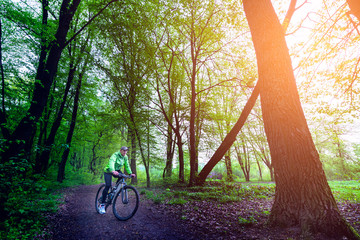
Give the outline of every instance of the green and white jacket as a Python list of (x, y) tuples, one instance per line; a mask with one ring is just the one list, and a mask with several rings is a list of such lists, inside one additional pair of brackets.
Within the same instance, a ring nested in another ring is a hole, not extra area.
[(127, 155), (123, 156), (121, 155), (120, 151), (116, 152), (110, 157), (110, 159), (108, 165), (104, 168), (104, 172), (110, 173), (113, 171), (118, 170), (122, 170), (123, 167), (125, 167), (125, 169), (128, 174), (132, 174), (132, 172), (130, 168)]

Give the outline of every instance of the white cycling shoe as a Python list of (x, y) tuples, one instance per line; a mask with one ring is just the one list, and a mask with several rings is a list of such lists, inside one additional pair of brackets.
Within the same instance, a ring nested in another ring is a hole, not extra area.
[(99, 208), (99, 213), (101, 214), (105, 214), (106, 212), (105, 208), (105, 204), (101, 204)]

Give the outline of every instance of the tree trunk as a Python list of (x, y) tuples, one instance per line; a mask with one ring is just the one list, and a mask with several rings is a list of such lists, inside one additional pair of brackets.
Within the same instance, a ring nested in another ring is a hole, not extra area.
[(245, 143), (243, 143), (243, 153), (244, 157), (241, 156), (241, 152), (238, 146), (235, 147), (236, 152), (237, 154), (237, 158), (240, 166), (243, 172), (245, 179), (246, 182), (249, 182), (250, 180), (250, 165), (249, 158), (247, 155), (246, 146), (245, 148)]
[(30, 107), (25, 117), (20, 122), (13, 133), (10, 138), (9, 146), (6, 151), (3, 152), (2, 161), (6, 161), (11, 157), (17, 157), (22, 151), (25, 155), (25, 157), (29, 157), (32, 139), (35, 133), (37, 121), (41, 116), (47, 102), (51, 86), (57, 72), (57, 69), (61, 54), (66, 42), (66, 37), (70, 27), (70, 24), (79, 4), (81, 0), (64, 0), (61, 5), (59, 21), (59, 25), (56, 33), (54, 42), (52, 42), (50, 50), (43, 68), (42, 69), (40, 64), (37, 72), (35, 86)]
[(230, 154), (230, 150), (226, 153), (225, 158), (225, 162), (227, 173), (227, 180), (228, 182), (232, 182), (234, 181), (232, 169), (231, 160)]
[(231, 130), (226, 136), (207, 164), (204, 167), (199, 174), (196, 183), (199, 185), (203, 185), (208, 175), (218, 162), (222, 159), (225, 154), (230, 148), (236, 139), (237, 135), (243, 126), (254, 105), (259, 94), (259, 87), (257, 83), (241, 114), (238, 120)]
[(61, 105), (51, 128), (50, 133), (48, 137), (45, 141), (45, 148), (38, 158), (36, 159), (35, 168), (35, 173), (42, 173), (46, 171), (47, 170), (52, 146), (54, 143), (56, 134), (60, 126), (62, 118), (63, 118), (63, 112), (65, 108), (65, 105), (70, 88), (74, 75), (76, 71), (76, 68), (71, 65), (73, 64), (70, 65), (70, 69), (69, 71), (66, 85), (64, 95), (62, 100)]
[(65, 178), (65, 168), (69, 153), (73, 134), (74, 133), (77, 115), (79, 99), (82, 77), (82, 73), (79, 77), (79, 81), (78, 82), (74, 99), (74, 105), (72, 114), (72, 118), (69, 131), (67, 137), (66, 141), (67, 147), (64, 152), (62, 156), (62, 159), (59, 165), (57, 180), (58, 182), (62, 182)]
[(96, 170), (96, 162), (99, 157), (97, 156), (96, 155), (96, 148), (99, 144), (101, 140), (101, 138), (103, 134), (101, 131), (98, 135), (98, 138), (96, 142), (92, 147), (91, 150), (92, 154), (89, 164), (89, 170), (94, 174), (92, 175), (96, 175), (97, 171)]
[(2, 23), (0, 18), (0, 64), (1, 80), (1, 84), (2, 88), (1, 93), (1, 100), (0, 119), (0, 126), (2, 133), (3, 137), (6, 139), (10, 137), (10, 133), (8, 129), (3, 125), (5, 125), (7, 121), (6, 117), (5, 100), (5, 78), (3, 66), (2, 61)]
[[(163, 178), (169, 178), (172, 176), (172, 172), (173, 160), (175, 149), (175, 141), (173, 138), (173, 130), (169, 123), (168, 125), (168, 129), (167, 134), (168, 134), (167, 141), (166, 162), (165, 167), (163, 173)], [(171, 119), (173, 114), (170, 114)], [(172, 120), (170, 120), (171, 121), (172, 123)]]
[(185, 182), (184, 165), (184, 160), (183, 143), (181, 142), (181, 138), (177, 140), (178, 151), (179, 157), (179, 181), (180, 183), (184, 183)]
[[(191, 31), (190, 41), (191, 49), (191, 63), (192, 61), (191, 77), (190, 81), (191, 85), (191, 96), (190, 111), (189, 132), (190, 138), (189, 136), (190, 152), (190, 173), (189, 186), (192, 186), (194, 184), (197, 177), (195, 163), (196, 165), (196, 154), (197, 156), (196, 150), (197, 152), (196, 145), (196, 131), (195, 127), (196, 111), (196, 69), (198, 53), (197, 54), (195, 43), (195, 35), (194, 31)], [(193, 25), (191, 29), (194, 29)], [(193, 21), (192, 24), (194, 24)]]
[(351, 11), (349, 12), (352, 14), (358, 19), (359, 22), (360, 20), (360, 2), (357, 0), (346, 0), (346, 1), (349, 6)]
[(262, 181), (263, 179), (261, 167), (260, 163), (258, 158), (256, 158), (256, 162), (258, 167), (259, 173), (259, 180)]
[(273, 8), (270, 0), (243, 0), (246, 15), (250, 28), (257, 58), (258, 70), (261, 85), (260, 89), (261, 103), (265, 130), (269, 145), (275, 174), (276, 188), (275, 199), (270, 215), (269, 224), (287, 227), (294, 226), (301, 227), (303, 234), (321, 232), (337, 238), (344, 236), (354, 239), (360, 238), (341, 216), (327, 181), (317, 152), (307, 125), (298, 94), (288, 49), (286, 43), (283, 29)]
[[(128, 129), (128, 137), (131, 144), (130, 162), (130, 166), (133, 173), (136, 174), (137, 174), (137, 165), (136, 161), (137, 157), (136, 152), (137, 154), (136, 147), (136, 136), (133, 130), (132, 129)], [(131, 180), (131, 184), (136, 184), (137, 182), (137, 178), (132, 178)]]

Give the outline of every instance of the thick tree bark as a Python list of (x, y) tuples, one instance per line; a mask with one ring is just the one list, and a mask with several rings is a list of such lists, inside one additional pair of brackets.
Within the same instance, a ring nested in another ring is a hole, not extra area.
[(352, 14), (358, 19), (359, 22), (360, 20), (360, 1), (358, 0), (346, 0), (346, 1), (349, 6), (351, 11), (349, 12)]
[(261, 102), (265, 130), (269, 145), (275, 174), (276, 188), (275, 198), (269, 220), (270, 224), (284, 227), (299, 226), (304, 234), (320, 232), (336, 237), (346, 236), (352, 239), (358, 239), (358, 235), (347, 224), (341, 216), (327, 181), (316, 149), (314, 144), (301, 106), (288, 50), (286, 43), (283, 29), (273, 8), (270, 0), (243, 0), (246, 15), (250, 28), (257, 58), (258, 70), (261, 86), (260, 90)]

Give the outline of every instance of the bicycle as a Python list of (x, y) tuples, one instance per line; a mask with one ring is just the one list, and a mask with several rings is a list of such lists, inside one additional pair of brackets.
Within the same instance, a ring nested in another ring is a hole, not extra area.
[[(119, 174), (118, 179), (114, 187), (110, 187), (107, 197), (105, 205), (106, 210), (111, 204), (112, 206), (113, 213), (117, 219), (121, 221), (125, 221), (133, 217), (137, 210), (139, 205), (139, 194), (135, 187), (128, 185), (125, 180), (132, 177), (124, 174)], [(104, 187), (105, 189), (105, 184), (102, 184), (98, 190), (96, 195), (95, 204), (96, 211), (100, 214), (100, 205), (102, 202), (102, 194)]]

